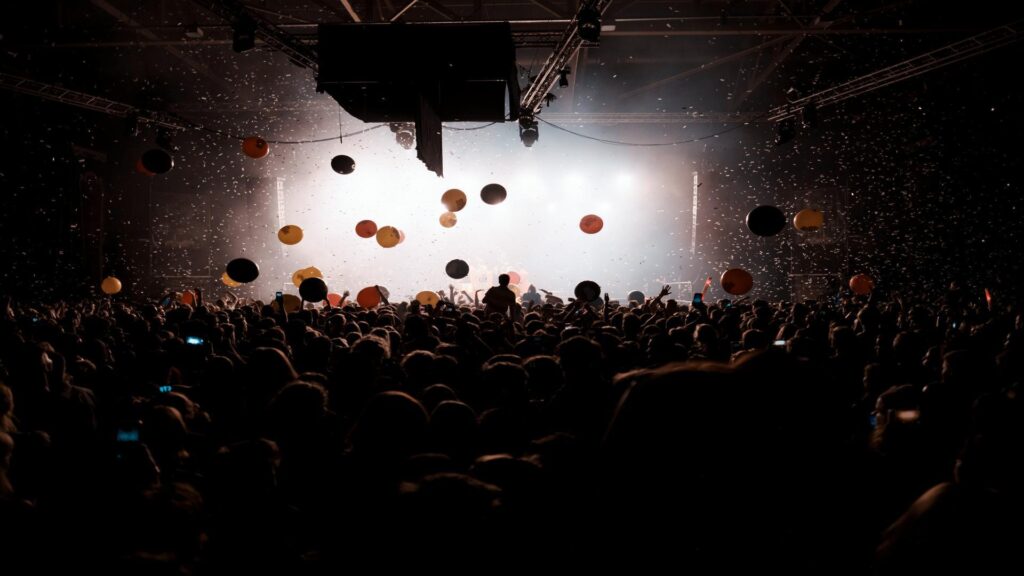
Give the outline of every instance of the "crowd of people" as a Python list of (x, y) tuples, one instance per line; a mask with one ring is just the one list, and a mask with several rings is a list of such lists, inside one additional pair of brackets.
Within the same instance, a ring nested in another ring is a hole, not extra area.
[(841, 295), (827, 302), (771, 303), (754, 299), (693, 304), (667, 292), (641, 303), (515, 301), (505, 287), (488, 293), (479, 304), (400, 302), (365, 310), (352, 303), (290, 312), (273, 303), (197, 297), (193, 305), (112, 298), (67, 302), (0, 301), (0, 574), (44, 574), (71, 569), (116, 574), (317, 573), (439, 567), (459, 572), (519, 569), (618, 569), (712, 573), (745, 571), (826, 574), (1021, 573), (1024, 433), (1019, 392), (1024, 372), (1024, 327), (1018, 310), (968, 297), (959, 289), (928, 303), (888, 295)]

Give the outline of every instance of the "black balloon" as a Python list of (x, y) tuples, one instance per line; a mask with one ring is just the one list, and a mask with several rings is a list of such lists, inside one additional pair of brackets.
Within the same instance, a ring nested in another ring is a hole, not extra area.
[(784, 229), (787, 223), (786, 218), (782, 211), (776, 207), (764, 205), (755, 208), (746, 216), (746, 224), (750, 231), (756, 235), (765, 237), (776, 235)]
[(169, 153), (161, 149), (151, 149), (142, 154), (141, 158), (142, 164), (145, 169), (155, 174), (163, 174), (169, 172), (173, 167), (173, 159)]
[(319, 302), (326, 299), (328, 292), (327, 286), (321, 278), (311, 277), (302, 281), (299, 287), (299, 292), (302, 299), (308, 302)]
[(238, 258), (229, 262), (226, 268), (226, 271), (229, 277), (236, 282), (245, 283), (254, 281), (259, 275), (259, 269), (257, 265), (249, 259), (243, 258)]
[(344, 155), (336, 155), (331, 161), (331, 166), (334, 171), (340, 174), (351, 174), (355, 169), (355, 162), (351, 157)]
[(583, 301), (590, 302), (600, 298), (601, 292), (600, 286), (595, 282), (587, 280), (579, 283), (575, 288), (574, 293), (576, 298)]
[(643, 292), (638, 290), (633, 290), (628, 295), (628, 300), (640, 303), (643, 303), (645, 300), (645, 296)]
[(469, 266), (465, 261), (458, 259), (454, 259), (447, 263), (446, 268), (446, 274), (453, 279), (458, 279), (465, 278), (469, 273)]
[(499, 184), (492, 183), (483, 187), (481, 191), (481, 199), (486, 203), (492, 205), (498, 204), (504, 201), (507, 196), (507, 192), (505, 188)]

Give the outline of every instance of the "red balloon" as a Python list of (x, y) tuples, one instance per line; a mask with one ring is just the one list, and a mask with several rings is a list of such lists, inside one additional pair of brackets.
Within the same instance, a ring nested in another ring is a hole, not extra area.
[(378, 229), (376, 223), (371, 220), (363, 220), (358, 222), (355, 228), (357, 235), (362, 238), (370, 238), (375, 236)]
[(866, 274), (857, 274), (849, 279), (849, 286), (854, 293), (858, 295), (868, 295), (874, 288), (874, 280)]
[(135, 167), (137, 172), (146, 176), (154, 176), (155, 173), (147, 169), (143, 163), (141, 158), (138, 159)]
[(514, 284), (516, 285), (520, 283), (522, 279), (520, 275), (517, 272), (511, 271), (508, 274), (510, 278), (510, 284)]
[(186, 304), (191, 306), (195, 306), (196, 302), (195, 294), (191, 291), (185, 291), (181, 297), (181, 303)]
[(253, 136), (244, 139), (242, 145), (243, 152), (248, 156), (255, 159), (264, 158), (269, 152), (269, 144), (264, 139)]
[(747, 293), (753, 288), (753, 278), (748, 272), (742, 269), (737, 268), (728, 270), (722, 274), (720, 281), (722, 288), (728, 293), (734, 295), (742, 295)]
[(332, 307), (336, 307), (340, 304), (342, 296), (336, 293), (328, 293), (326, 298)]
[(583, 217), (580, 222), (579, 227), (584, 233), (591, 234), (595, 234), (603, 229), (603, 219), (596, 215), (590, 214)]
[(367, 309), (372, 308), (380, 304), (381, 300), (380, 294), (375, 286), (370, 286), (362, 289), (357, 295), (356, 300), (359, 305)]

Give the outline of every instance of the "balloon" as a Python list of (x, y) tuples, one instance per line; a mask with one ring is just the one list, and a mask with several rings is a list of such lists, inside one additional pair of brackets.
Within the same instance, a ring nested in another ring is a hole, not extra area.
[(430, 291), (420, 291), (416, 296), (416, 300), (420, 302), (420, 304), (424, 305), (428, 305), (435, 306), (439, 303), (440, 299), (437, 293)]
[(580, 229), (585, 233), (590, 234), (595, 234), (603, 229), (603, 220), (597, 215), (590, 214), (583, 217), (579, 224)]
[(302, 299), (308, 302), (319, 302), (325, 300), (328, 293), (328, 289), (326, 284), (320, 277), (307, 277), (300, 283), (299, 290)]
[(345, 175), (350, 174), (355, 170), (355, 162), (351, 157), (344, 155), (337, 155), (331, 159), (331, 168), (337, 173)]
[(102, 292), (105, 294), (110, 295), (116, 294), (120, 292), (122, 288), (122, 283), (117, 277), (109, 276), (102, 280), (100, 287)]
[(467, 202), (467, 197), (465, 193), (458, 189), (448, 189), (442, 196), (441, 201), (449, 212), (457, 212), (463, 209)]
[(819, 230), (823, 226), (824, 220), (824, 216), (822, 212), (808, 208), (800, 211), (796, 214), (793, 220), (793, 224), (796, 229), (802, 231), (811, 232)]
[(303, 231), (300, 227), (293, 225), (284, 225), (277, 233), (279, 241), (284, 244), (289, 245), (294, 245), (299, 243), (303, 238)]
[[(284, 308), (287, 312), (295, 312), (301, 310), (301, 299), (293, 294), (284, 294), (282, 297)], [(271, 304), (275, 311), (280, 311), (280, 306), (276, 300)]]
[(458, 259), (453, 259), (446, 264), (445, 271), (448, 276), (454, 279), (462, 279), (469, 275), (469, 266), (465, 261)]
[(645, 300), (645, 294), (641, 291), (635, 290), (628, 293), (627, 300), (631, 302), (637, 302), (642, 304)]
[(168, 172), (174, 167), (173, 159), (169, 153), (161, 149), (155, 148), (147, 151), (142, 155), (141, 160), (142, 167), (149, 172), (155, 174), (163, 174)]
[(858, 295), (868, 295), (874, 288), (874, 280), (869, 275), (861, 273), (862, 274), (857, 274), (850, 278), (849, 285), (853, 292)]
[(519, 273), (512, 271), (506, 272), (510, 278), (510, 284), (516, 285), (520, 283), (522, 279)]
[(363, 220), (358, 222), (355, 228), (357, 235), (362, 238), (369, 238), (374, 236), (378, 231), (376, 223), (371, 220)]
[(253, 136), (244, 139), (242, 143), (242, 151), (248, 156), (255, 159), (264, 158), (269, 152), (269, 145), (264, 139)]
[(300, 269), (293, 273), (292, 278), (292, 282), (296, 287), (300, 287), (303, 281), (309, 278), (322, 278), (323, 276), (322, 272), (317, 267), (306, 267), (308, 268)]
[(376, 287), (374, 286), (364, 287), (357, 295), (356, 300), (361, 307), (369, 309), (381, 304), (381, 298)]
[(191, 306), (196, 306), (196, 297), (193, 291), (187, 290), (183, 292), (180, 301), (182, 303)]
[(745, 294), (751, 290), (753, 286), (753, 279), (750, 273), (742, 269), (737, 268), (728, 270), (722, 274), (720, 281), (723, 290), (732, 295), (741, 295)]
[(390, 248), (396, 246), (400, 240), (400, 234), (399, 230), (391, 226), (385, 226), (378, 229), (376, 233), (376, 240), (379, 245), (385, 248)]
[(334, 293), (329, 293), (326, 295), (326, 299), (330, 304), (331, 306), (336, 307), (340, 304), (342, 297), (340, 294)]
[(135, 167), (137, 172), (146, 176), (153, 176), (156, 174), (146, 168), (141, 158), (139, 158), (136, 163)]
[(441, 225), (446, 228), (450, 228), (456, 225), (457, 221), (457, 216), (452, 212), (445, 212), (440, 216), (439, 220)]
[(230, 279), (240, 283), (248, 283), (254, 281), (259, 275), (259, 269), (257, 265), (249, 259), (243, 258), (238, 258), (229, 262), (226, 268), (226, 272)]
[(785, 215), (777, 207), (764, 205), (755, 208), (748, 213), (746, 220), (747, 227), (756, 235), (765, 237), (777, 234), (785, 228), (786, 222)]
[(581, 282), (575, 287), (574, 294), (577, 299), (589, 302), (600, 297), (601, 290), (599, 285), (595, 282), (588, 280)]
[(241, 286), (241, 283), (233, 280), (226, 272), (222, 274), (221, 280), (224, 285), (234, 288), (235, 287)]
[(402, 244), (405, 241), (406, 237), (404, 231), (399, 230), (399, 239), (398, 244)]
[(483, 187), (481, 191), (481, 199), (486, 203), (492, 205), (499, 204), (505, 200), (507, 196), (507, 192), (505, 188), (499, 184), (492, 183)]

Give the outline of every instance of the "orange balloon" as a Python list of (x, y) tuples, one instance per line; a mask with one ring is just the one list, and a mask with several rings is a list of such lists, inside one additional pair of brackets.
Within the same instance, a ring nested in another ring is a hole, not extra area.
[(849, 285), (853, 292), (858, 295), (867, 295), (874, 289), (875, 285), (873, 278), (866, 274), (860, 273), (862, 274), (857, 274), (850, 278)]
[(332, 307), (336, 307), (340, 304), (342, 297), (340, 294), (334, 293), (328, 293), (326, 298)]
[(737, 268), (728, 270), (722, 274), (720, 281), (722, 288), (728, 293), (734, 295), (741, 295), (745, 294), (751, 290), (753, 286), (753, 279), (749, 272), (742, 269)]
[(439, 221), (442, 226), (446, 228), (450, 228), (456, 225), (457, 221), (457, 216), (452, 212), (445, 212), (439, 217)]
[(111, 295), (116, 294), (122, 290), (122, 282), (117, 278), (112, 276), (108, 276), (101, 281), (101, 290), (104, 294)]
[(510, 278), (510, 284), (517, 285), (521, 282), (522, 279), (519, 273), (512, 271), (510, 271), (507, 273)]
[(185, 291), (182, 295), (180, 300), (182, 304), (186, 304), (192, 306), (196, 305), (196, 299), (195, 294), (191, 291)]
[(262, 138), (252, 136), (244, 139), (242, 143), (242, 151), (248, 156), (255, 159), (264, 158), (269, 152), (269, 144)]
[(222, 275), (221, 280), (223, 284), (229, 287), (236, 287), (241, 286), (241, 283), (234, 281), (225, 271)]
[(379, 292), (375, 286), (364, 287), (357, 295), (356, 300), (361, 307), (369, 309), (381, 304), (381, 298)]
[(401, 235), (398, 229), (392, 226), (385, 226), (378, 229), (376, 235), (377, 244), (385, 248), (391, 248), (397, 245), (401, 239)]
[(398, 243), (401, 244), (405, 241), (406, 237), (404, 231), (399, 230), (399, 239)]
[(793, 223), (794, 227), (799, 231), (812, 232), (821, 229), (824, 223), (824, 214), (817, 210), (809, 208), (800, 211), (794, 216)]
[(596, 215), (591, 214), (583, 217), (580, 222), (579, 227), (584, 233), (591, 234), (595, 234), (603, 229), (603, 219)]
[(369, 238), (374, 236), (378, 230), (376, 223), (371, 220), (363, 220), (358, 222), (355, 228), (357, 235), (362, 238)]

